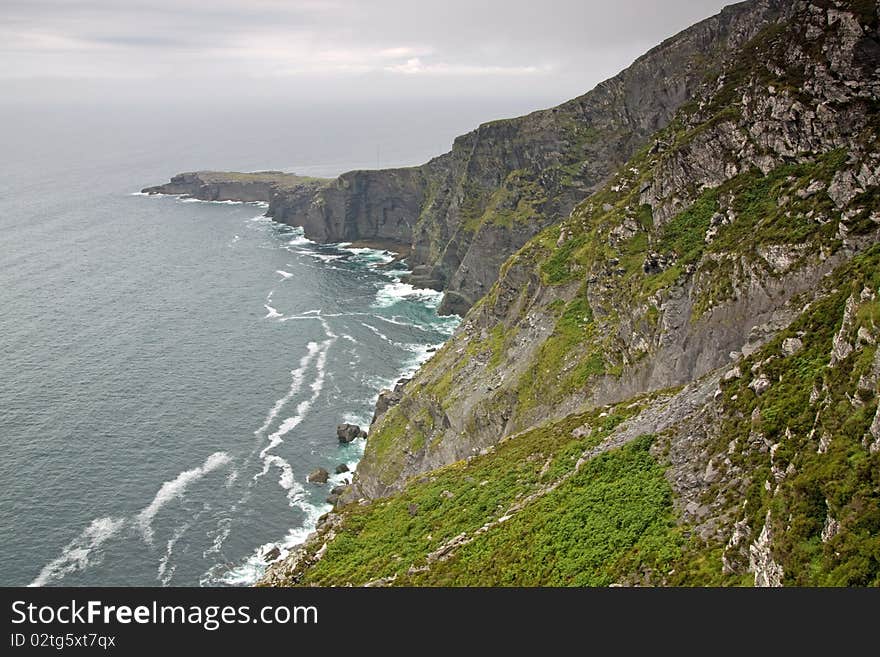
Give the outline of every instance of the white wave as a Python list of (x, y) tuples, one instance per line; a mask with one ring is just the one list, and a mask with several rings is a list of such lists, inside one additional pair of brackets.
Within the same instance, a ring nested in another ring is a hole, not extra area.
[(397, 257), (392, 253), (386, 250), (377, 249), (362, 247), (349, 247), (341, 244), (336, 247), (352, 255), (358, 260), (372, 266), (390, 263)]
[(158, 567), (157, 579), (161, 582), (162, 586), (168, 586), (176, 569), (176, 565), (169, 565), (173, 550), (176, 544), (189, 528), (189, 524), (186, 523), (177, 528), (171, 538), (167, 541), (165, 554), (160, 561)]
[(298, 368), (291, 371), (291, 383), (285, 396), (276, 401), (260, 428), (253, 433), (257, 436), (261, 436), (265, 432), (282, 409), (297, 393), (302, 385), (305, 372), (311, 361), (320, 350), (321, 346), (315, 342), (310, 342), (307, 346), (307, 353), (300, 359)]
[[(300, 402), (296, 408), (296, 414), (285, 419), (280, 425), (276, 431), (269, 435), (269, 444), (260, 453), (260, 458), (266, 459), (269, 452), (283, 442), (283, 437), (298, 426), (303, 420), (323, 389), (325, 381), (327, 355), (329, 348), (336, 337), (327, 328), (328, 334), (333, 336), (321, 345), (317, 354), (317, 359), (315, 364), (316, 374), (315, 380), (310, 385), (313, 394), (307, 399)], [(267, 472), (265, 465), (262, 474)]]
[(283, 313), (278, 312), (276, 308), (271, 305), (273, 296), (274, 294), (274, 290), (271, 290), (268, 295), (264, 307), (267, 311), (267, 315), (263, 319), (271, 319), (283, 317)]
[(149, 197), (154, 196), (156, 195), (146, 193), (141, 191), (136, 191), (138, 192), (133, 192), (129, 193), (129, 196), (136, 196)]
[(310, 252), (306, 254), (320, 261), (327, 263), (343, 259), (345, 256), (337, 254), (330, 254), (314, 252)]
[(285, 280), (293, 277), (294, 276), (292, 273), (282, 270), (276, 270), (275, 274), (276, 273), (279, 274)]
[(267, 543), (260, 546), (239, 564), (223, 573), (220, 577), (214, 578), (210, 572), (201, 578), (201, 584), (206, 585), (217, 583), (233, 586), (246, 586), (255, 583), (265, 572), (266, 565), (265, 556), (270, 549), (278, 546), (280, 553), (277, 560), (283, 559), (289, 555), (291, 549), (303, 543), (310, 534), (315, 531), (318, 519), (333, 508), (328, 504), (317, 505), (307, 502), (302, 495), (292, 504), (305, 514), (303, 521), (295, 528), (291, 529), (281, 541), (273, 543)]
[(250, 222), (261, 223), (272, 223), (272, 219), (264, 214), (263, 214), (250, 218)]
[(173, 499), (181, 497), (189, 486), (209, 473), (229, 463), (231, 459), (227, 453), (219, 451), (210, 455), (201, 466), (181, 472), (174, 480), (165, 481), (150, 504), (146, 507), (135, 517), (135, 521), (138, 525), (146, 542), (152, 544), (153, 538), (153, 533), (151, 525), (153, 519), (163, 506)]
[(362, 326), (366, 327), (378, 337), (387, 342), (395, 346), (400, 346), (385, 334), (380, 331), (374, 327), (364, 322), (360, 322)]
[(431, 308), (437, 308), (444, 293), (425, 288), (417, 288), (408, 283), (398, 281), (394, 281), (385, 285), (378, 290), (374, 304), (374, 307), (383, 308), (392, 306), (397, 303), (404, 300), (420, 302)]
[[(214, 535), (211, 547), (210, 547), (203, 552), (203, 558), (207, 558), (211, 554), (218, 554), (223, 544), (231, 532), (232, 526), (232, 517), (224, 517), (218, 523), (218, 532)], [(234, 511), (237, 507), (234, 505), (230, 511)]]
[(101, 557), (99, 549), (101, 545), (118, 532), (126, 522), (124, 518), (113, 518), (109, 516), (95, 519), (85, 528), (81, 534), (68, 543), (62, 551), (61, 555), (47, 564), (29, 586), (34, 587), (39, 587), (60, 579), (73, 572), (85, 569), (89, 565), (99, 562)]
[(370, 316), (370, 317), (387, 323), (408, 328), (413, 328), (425, 332), (429, 332), (432, 330), (433, 326), (429, 324), (427, 326), (405, 321), (399, 316), (393, 316), (389, 318), (376, 314), (370, 315)]

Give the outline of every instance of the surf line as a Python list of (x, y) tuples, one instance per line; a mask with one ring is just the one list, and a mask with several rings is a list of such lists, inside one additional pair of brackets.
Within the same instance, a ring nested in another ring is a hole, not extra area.
[(61, 555), (44, 566), (29, 586), (38, 587), (61, 579), (70, 574), (100, 563), (103, 557), (103, 544), (117, 534), (127, 525), (137, 530), (147, 544), (153, 546), (153, 531), (151, 525), (153, 519), (165, 505), (176, 498), (182, 498), (188, 487), (208, 474), (230, 463), (231, 459), (226, 452), (215, 452), (209, 456), (203, 464), (195, 468), (181, 472), (174, 479), (164, 482), (150, 503), (133, 517), (104, 517), (95, 519), (76, 537), (63, 548)]

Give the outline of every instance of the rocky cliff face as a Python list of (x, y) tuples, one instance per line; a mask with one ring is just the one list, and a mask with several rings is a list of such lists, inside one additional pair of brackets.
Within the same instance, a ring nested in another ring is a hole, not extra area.
[(520, 118), (493, 122), (455, 140), (452, 151), (418, 168), (346, 173), (311, 196), (299, 192), (275, 197), (268, 213), (278, 220), (303, 227), (308, 238), (326, 242), (372, 239), (394, 240), (412, 247), (409, 263), (414, 267), (413, 283), (446, 291), (442, 312), (462, 314), (492, 286), (502, 263), (542, 229), (568, 215), (576, 203), (593, 191), (640, 147), (649, 136), (667, 124), (678, 108), (690, 97), (713, 63), (745, 42), (777, 14), (779, 2), (771, 0), (739, 4), (663, 43), (633, 64), (630, 68), (581, 97), (556, 107)]
[(738, 6), (726, 16), (761, 16), (728, 57), (724, 50), (669, 123), (567, 218), (541, 231), (501, 267), (498, 281), (470, 311), (454, 338), (420, 371), (376, 421), (351, 491), (303, 550), (269, 570), (267, 583), (540, 584), (880, 584), (879, 430), (880, 245), (880, 43), (877, 2), (863, 0), (784, 3), (769, 24), (766, 4)]

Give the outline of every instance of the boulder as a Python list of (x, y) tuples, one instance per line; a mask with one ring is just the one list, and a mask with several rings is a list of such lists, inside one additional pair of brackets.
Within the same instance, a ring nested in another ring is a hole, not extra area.
[(323, 468), (318, 468), (310, 473), (307, 478), (307, 482), (314, 484), (326, 484), (329, 478), (329, 474), (327, 470)]
[(335, 469), (335, 473), (338, 474), (343, 474), (350, 471), (350, 468), (344, 463), (338, 465)]
[(262, 557), (265, 563), (270, 563), (278, 559), (281, 555), (280, 549), (277, 545), (273, 545), (272, 547), (265, 552)]
[(793, 356), (802, 350), (804, 346), (803, 341), (798, 338), (788, 338), (783, 341), (782, 348), (783, 353), (787, 356)]
[(359, 438), (366, 438), (367, 433), (358, 426), (353, 424), (344, 423), (337, 426), (337, 435), (339, 442), (345, 444), (350, 443)]

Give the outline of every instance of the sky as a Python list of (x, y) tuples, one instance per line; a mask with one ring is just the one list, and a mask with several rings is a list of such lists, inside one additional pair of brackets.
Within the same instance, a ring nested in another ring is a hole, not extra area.
[(335, 100), (358, 98), (410, 99), (435, 97), (482, 96), (563, 100), (577, 96), (626, 67), (635, 58), (668, 37), (730, 4), (720, 0), (450, 0), (439, 2), (407, 0), (3, 0), (0, 15), (0, 94), (7, 100), (30, 98), (127, 97), (159, 101), (168, 97), (214, 99), (237, 96), (278, 99), (293, 95)]

